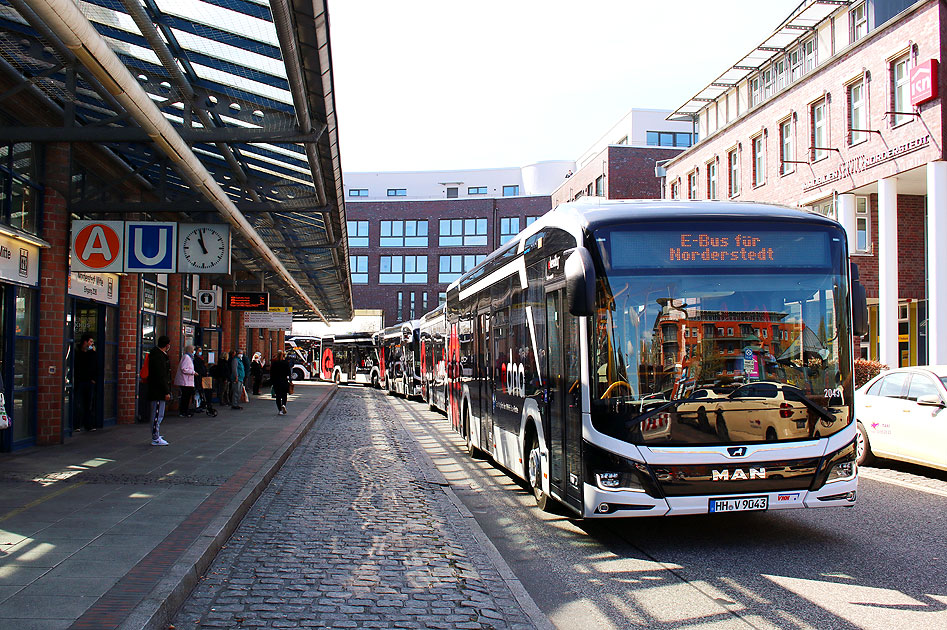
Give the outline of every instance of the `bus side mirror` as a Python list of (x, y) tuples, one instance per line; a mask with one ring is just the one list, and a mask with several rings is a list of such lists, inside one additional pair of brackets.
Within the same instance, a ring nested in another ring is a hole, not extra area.
[(867, 300), (865, 287), (859, 282), (859, 271), (857, 265), (853, 263), (851, 265), (851, 279), (852, 309), (853, 317), (852, 326), (854, 335), (861, 336), (868, 334), (869, 320)]
[(575, 316), (593, 316), (595, 311), (595, 288), (596, 282), (594, 266), (590, 253), (585, 247), (580, 246), (575, 249), (565, 262), (566, 292), (566, 298), (569, 312)]

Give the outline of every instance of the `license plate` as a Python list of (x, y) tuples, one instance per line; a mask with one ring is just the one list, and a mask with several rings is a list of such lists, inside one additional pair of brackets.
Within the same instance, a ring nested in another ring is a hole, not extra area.
[(709, 504), (709, 513), (715, 513), (745, 511), (762, 511), (768, 509), (768, 496), (759, 496), (757, 497), (747, 497), (727, 499), (710, 499)]

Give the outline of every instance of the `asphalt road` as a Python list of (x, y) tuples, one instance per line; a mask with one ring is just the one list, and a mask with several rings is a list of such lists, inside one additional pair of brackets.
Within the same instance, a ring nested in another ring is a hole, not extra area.
[(579, 521), (537, 510), (533, 498), (513, 478), (488, 461), (468, 458), (444, 416), (419, 403), (388, 399), (418, 439), (543, 612), (558, 628), (582, 630), (621, 628), (694, 628), (720, 630), (732, 628), (847, 629), (889, 630), (893, 628), (947, 629), (947, 474), (919, 467), (885, 464), (863, 470), (856, 507), (687, 517)]

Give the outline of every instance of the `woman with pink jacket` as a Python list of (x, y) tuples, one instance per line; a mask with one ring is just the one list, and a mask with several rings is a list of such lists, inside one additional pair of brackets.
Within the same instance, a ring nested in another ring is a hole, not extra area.
[(179, 410), (179, 415), (183, 417), (191, 417), (190, 407), (194, 392), (194, 377), (196, 373), (193, 361), (193, 355), (194, 347), (191, 345), (187, 345), (178, 365), (174, 380), (174, 384), (180, 387), (181, 393), (181, 398)]

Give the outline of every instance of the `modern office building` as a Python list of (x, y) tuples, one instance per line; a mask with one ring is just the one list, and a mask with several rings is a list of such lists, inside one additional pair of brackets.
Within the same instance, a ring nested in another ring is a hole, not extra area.
[(947, 163), (945, 159), (945, 112), (938, 90), (945, 85), (944, 53), (947, 30), (947, 6), (936, 0), (880, 0), (829, 2), (806, 0), (770, 33), (760, 32), (762, 42), (676, 110), (670, 118), (696, 125), (699, 142), (665, 163), (665, 195), (677, 199), (723, 199), (774, 203), (807, 208), (838, 219), (848, 232), (849, 248), (870, 297), (870, 334), (863, 339), (861, 354), (892, 366), (947, 362)]

